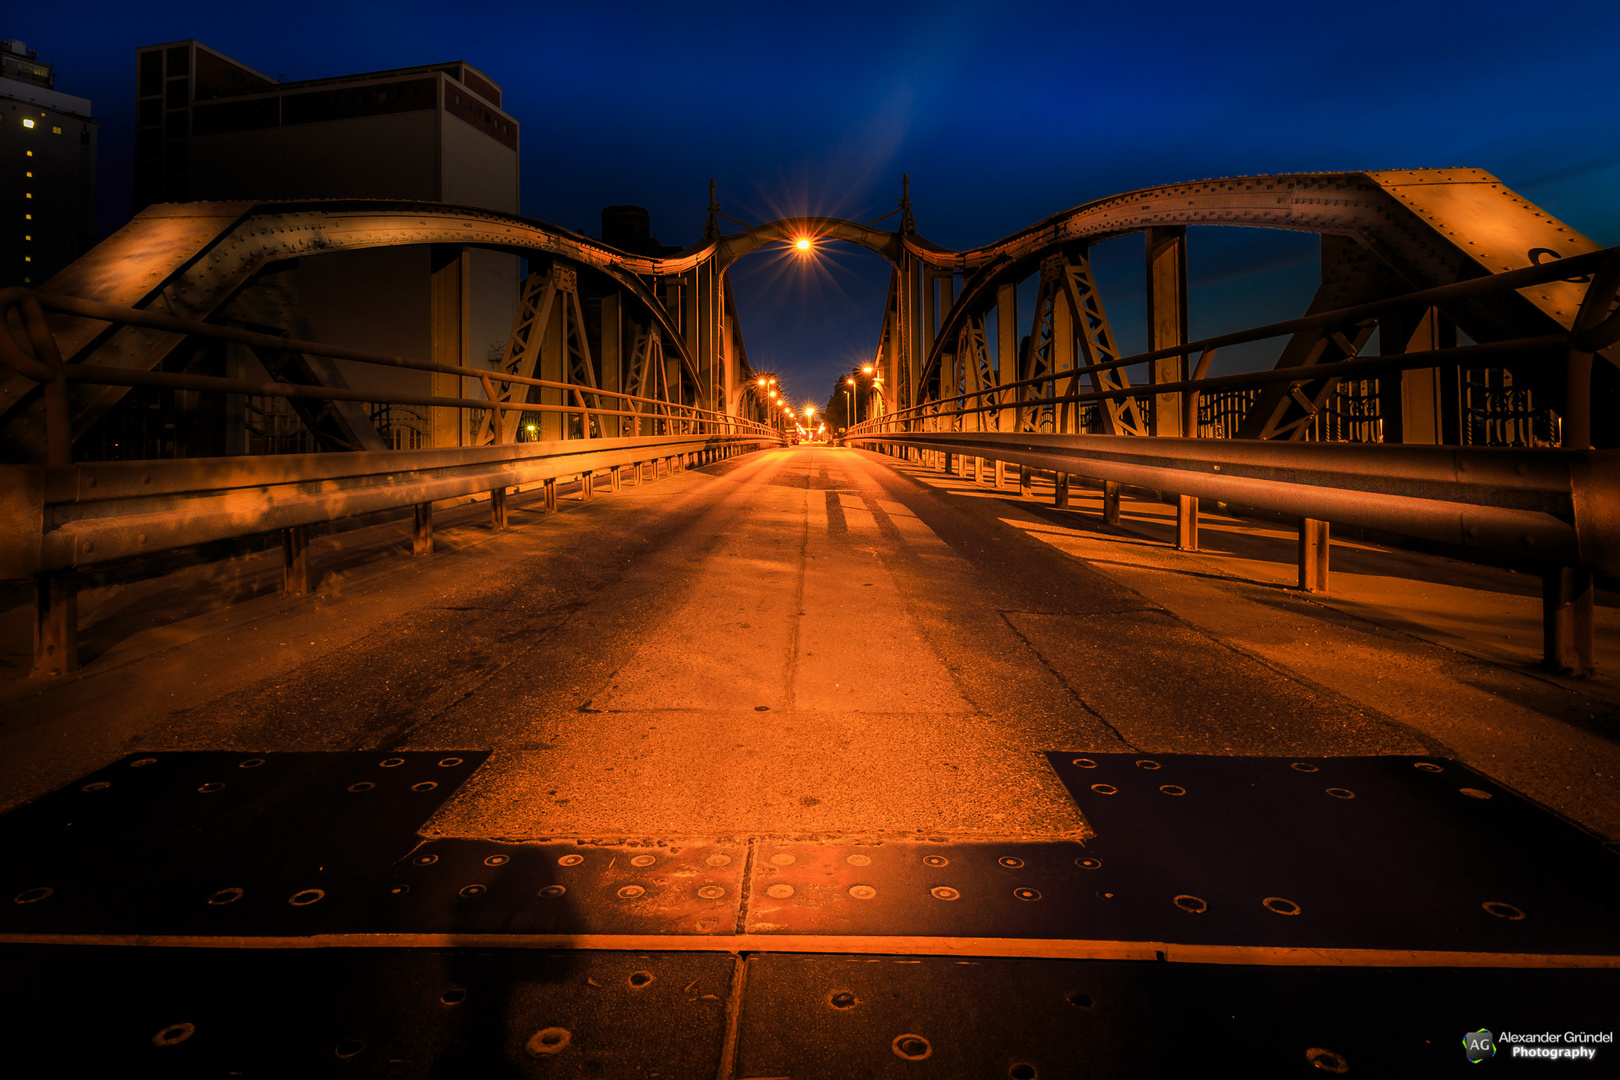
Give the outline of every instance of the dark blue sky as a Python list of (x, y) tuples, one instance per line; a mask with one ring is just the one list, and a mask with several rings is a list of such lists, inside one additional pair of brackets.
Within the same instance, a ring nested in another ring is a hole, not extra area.
[[(58, 89), (92, 99), (103, 128), (104, 232), (128, 217), (135, 47), (192, 36), (263, 71), (297, 79), (464, 58), (503, 84), (506, 109), (522, 121), (523, 212), (595, 234), (603, 204), (645, 204), (664, 243), (689, 244), (700, 235), (711, 175), (726, 212), (752, 222), (806, 212), (870, 219), (893, 208), (908, 171), (920, 232), (947, 247), (980, 245), (1064, 208), (1131, 188), (1190, 179), (1271, 172), (1477, 165), (1603, 244), (1620, 244), (1620, 101), (1608, 79), (1620, 66), (1620, 6), (1591, 3), (1142, 4), (609, 4), (71, 3), (13, 5), (0, 34), (24, 39), (58, 70)], [(797, 396), (823, 398), (836, 372), (874, 349), (888, 269), (877, 257), (852, 251), (827, 258), (828, 272), (804, 275), (755, 257), (733, 271), (745, 335), (755, 366), (782, 371)], [(1314, 242), (1296, 237), (1234, 239), (1223, 229), (1192, 246), (1194, 334), (1299, 313), (1314, 287)], [(1118, 240), (1098, 260), (1122, 345), (1140, 345), (1140, 241)], [(1268, 299), (1232, 279), (1248, 271)]]

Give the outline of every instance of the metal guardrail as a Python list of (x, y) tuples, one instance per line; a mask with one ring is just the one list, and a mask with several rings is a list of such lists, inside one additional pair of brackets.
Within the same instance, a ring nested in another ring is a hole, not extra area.
[(625, 439), (566, 440), (467, 448), (96, 463), (66, 466), (0, 466), (0, 580), (73, 569), (184, 547), (541, 483), (671, 459), (693, 459), (779, 445), (778, 440), (745, 435), (676, 435)]
[[(752, 421), (694, 406), (589, 386), (403, 358), (189, 320), (142, 310), (13, 288), (0, 293), (0, 362), (44, 387), (47, 461), (36, 465), (0, 465), (0, 579), (34, 578), (37, 594), (34, 675), (60, 673), (76, 667), (75, 570), (164, 551), (280, 530), (282, 535), (288, 593), (309, 589), (308, 526), (380, 511), (415, 508), (415, 553), (431, 552), (433, 503), (488, 493), (494, 525), (506, 525), (506, 493), (513, 487), (544, 484), (547, 506), (556, 508), (556, 480), (578, 475), (589, 498), (597, 475), (605, 470), (616, 489), (627, 466), (639, 482), (645, 465), (700, 463), (787, 442), (783, 431)], [(494, 411), (494, 444), (468, 447), (73, 464), (69, 383), (162, 387), (272, 397)], [(485, 399), (399, 393), (384, 397), (348, 388), (64, 363), (45, 316), (47, 310), (127, 325), (377, 365), (448, 374), (480, 382)], [(502, 444), (501, 412), (559, 413), (578, 418), (581, 432), (600, 431), (599, 437)], [(574, 403), (500, 402), (493, 388), (496, 382), (563, 391)], [(13, 313), (27, 338), (27, 350), (10, 331)], [(635, 437), (603, 437), (628, 426)]]
[(1001, 461), (1058, 474), (1411, 537), (1620, 576), (1620, 452), (1433, 447), (1386, 444), (1315, 443), (1023, 433), (918, 432), (845, 436), (847, 444), (913, 449)]
[[(1620, 341), (1620, 247), (1522, 269), (976, 390), (962, 390), (857, 424), (842, 436), (843, 443), (905, 454), (938, 455), (948, 470), (957, 456), (1015, 464), (1024, 470), (1051, 471), (1060, 505), (1066, 505), (1071, 476), (1103, 484), (1105, 519), (1117, 520), (1121, 485), (1173, 496), (1178, 506), (1178, 546), (1196, 550), (1199, 500), (1296, 517), (1300, 523), (1300, 587), (1313, 591), (1327, 588), (1328, 522), (1514, 557), (1543, 567), (1545, 652), (1548, 667), (1584, 674), (1592, 670), (1593, 572), (1620, 576), (1620, 450), (1591, 450), (1591, 382), (1594, 355)], [(1433, 445), (1128, 436), (1007, 430), (1032, 425), (1041, 411), (1146, 396), (1179, 396), (1184, 430), (1197, 431), (1201, 395), (1355, 379), (1421, 368), (1490, 366), (1511, 362), (1562, 364), (1565, 380), (1563, 448), (1482, 448)], [(1216, 350), (1224, 346), (1363, 322), (1380, 315), (1514, 290), (1590, 274), (1585, 301), (1566, 333), (1219, 376), (1206, 375)], [(1185, 363), (1197, 356), (1191, 378), (1081, 392), (1079, 378), (1178, 356)]]

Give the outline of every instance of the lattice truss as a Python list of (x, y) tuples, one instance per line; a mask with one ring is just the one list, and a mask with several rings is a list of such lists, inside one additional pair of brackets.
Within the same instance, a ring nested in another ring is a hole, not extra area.
[[(1053, 255), (1042, 262), (1029, 348), (1023, 364), (1022, 378), (1040, 380), (1020, 391), (1019, 431), (1078, 433), (1083, 411), (1078, 403), (1056, 403), (1050, 399), (1081, 393), (1076, 344), (1081, 367), (1089, 367), (1118, 360), (1120, 356), (1093, 274), (1088, 254), (1084, 250), (1071, 256)], [(1104, 434), (1147, 435), (1148, 429), (1136, 397), (1103, 400), (1096, 412)], [(1129, 389), (1131, 384), (1124, 370), (1088, 371), (1090, 389), (1098, 392)]]
[[(478, 445), (514, 442), (525, 404), (545, 403), (545, 391), (582, 410), (607, 410), (635, 412), (635, 417), (603, 416), (595, 412), (570, 414), (563, 429), (570, 438), (670, 433), (671, 418), (667, 405), (656, 406), (632, 400), (635, 396), (671, 400), (661, 335), (655, 326), (636, 326), (626, 379), (625, 396), (600, 392), (600, 381), (589, 343), (576, 270), (555, 264), (550, 270), (533, 274), (524, 282), (519, 309), (500, 361), (500, 370), (509, 375), (566, 383), (565, 391), (484, 379), (486, 394), (501, 405), (501, 437), (494, 435), (494, 411), (484, 417), (476, 441)], [(643, 431), (643, 412), (654, 430)]]

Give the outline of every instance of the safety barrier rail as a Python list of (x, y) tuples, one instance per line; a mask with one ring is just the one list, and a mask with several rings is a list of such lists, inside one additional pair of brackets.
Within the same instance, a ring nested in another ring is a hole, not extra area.
[[(547, 506), (555, 510), (557, 480), (577, 476), (588, 499), (601, 472), (618, 488), (627, 468), (636, 483), (650, 464), (655, 474), (787, 442), (783, 432), (751, 420), (664, 400), (456, 365), (425, 362), (193, 321), (76, 298), (0, 289), (0, 322), (16, 316), (32, 349), (26, 352), (7, 326), (0, 326), (0, 361), (44, 387), (48, 455), (44, 465), (0, 465), (0, 581), (33, 578), (37, 592), (34, 674), (60, 673), (76, 666), (75, 570), (208, 542), (281, 531), (289, 594), (309, 589), (308, 526), (380, 511), (415, 508), (414, 548), (419, 555), (432, 551), (432, 503), (488, 493), (493, 524), (505, 527), (507, 492), (514, 487), (543, 484)], [(493, 411), (493, 444), (481, 446), (73, 464), (69, 383), (216, 391), (244, 395)], [(372, 364), (450, 374), (480, 380), (487, 398), (362, 391), (347, 388), (63, 363), (44, 314), (45, 310), (225, 341)], [(599, 437), (502, 443), (502, 412), (566, 414)], [(573, 396), (574, 404), (500, 402), (493, 390), (495, 380), (563, 391)], [(614, 428), (637, 434), (614, 437)]]
[[(1104, 519), (1117, 521), (1121, 486), (1149, 490), (1176, 501), (1178, 547), (1195, 550), (1200, 499), (1299, 519), (1300, 588), (1323, 591), (1328, 581), (1328, 522), (1508, 556), (1541, 566), (1544, 584), (1544, 641), (1547, 666), (1580, 674), (1592, 671), (1593, 572), (1620, 576), (1620, 450), (1590, 449), (1592, 356), (1620, 340), (1620, 311), (1612, 311), (1620, 285), (1620, 247), (1564, 260), (1013, 382), (938, 398), (852, 426), (841, 439), (846, 444), (935, 460), (950, 472), (963, 460), (1018, 465), (1024, 491), (1032, 469), (1052, 472), (1058, 504), (1067, 506), (1070, 477), (1102, 484)], [(1149, 396), (1179, 395), (1184, 431), (1197, 432), (1200, 395), (1368, 376), (1421, 368), (1490, 366), (1510, 361), (1564, 364), (1565, 388), (1564, 447), (1508, 448), (1033, 432), (1034, 409)], [(1220, 376), (1206, 375), (1215, 350), (1223, 346), (1360, 322), (1388, 312), (1437, 304), (1591, 274), (1586, 300), (1567, 333)], [(1076, 389), (1083, 374), (1198, 355), (1192, 378), (1083, 392)]]

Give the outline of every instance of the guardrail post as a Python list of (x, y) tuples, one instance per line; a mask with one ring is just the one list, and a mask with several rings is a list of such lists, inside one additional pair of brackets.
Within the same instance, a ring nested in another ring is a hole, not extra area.
[(491, 529), (500, 530), (508, 528), (507, 495), (507, 488), (501, 487), (490, 491)]
[(617, 493), (621, 490), (622, 473), (623, 467), (616, 465), (611, 469), (610, 476), (610, 488), (613, 493)]
[(1117, 482), (1109, 481), (1103, 481), (1102, 518), (1105, 525), (1119, 525), (1121, 520), (1120, 509), (1120, 487)]
[(972, 478), (975, 483), (982, 482), (985, 462), (985, 458), (975, 456), (972, 460)]
[(1021, 497), (1028, 497), (1032, 495), (1033, 479), (1033, 470), (1028, 466), (1019, 466), (1019, 493)]
[(1543, 572), (1543, 597), (1544, 667), (1554, 672), (1584, 676), (1592, 674), (1595, 669), (1593, 649), (1594, 576), (1591, 571), (1559, 566)]
[(1070, 500), (1070, 474), (1059, 472), (1054, 474), (1055, 491), (1054, 496), (1054, 506), (1060, 508), (1068, 508)]
[(432, 502), (414, 504), (413, 556), (431, 555), (434, 549), (433, 530), (433, 516)]
[[(1198, 529), (1199, 501), (1196, 496), (1177, 495), (1177, 549), (1184, 551), (1198, 551)], [(1325, 555), (1323, 561), (1325, 567)]]
[(558, 509), (557, 483), (555, 478), (548, 478), (543, 482), (544, 500), (544, 507), (547, 512), (555, 513)]
[(581, 501), (589, 501), (593, 499), (594, 495), (594, 486), (595, 476), (594, 472), (585, 472), (580, 475), (581, 490), (580, 495)]
[(1001, 460), (996, 460), (994, 464), (994, 486), (998, 489), (1003, 489), (1007, 486), (1006, 467), (1006, 463)]
[(36, 600), (32, 678), (65, 674), (78, 668), (77, 641), (77, 583), (70, 571), (57, 571), (34, 575)]
[(943, 452), (943, 470), (946, 474), (950, 475), (954, 474), (955, 464), (955, 455), (949, 452)]
[(308, 526), (294, 526), (282, 529), (282, 538), (284, 561), (284, 578), (283, 593), (290, 596), (305, 595), (310, 591), (311, 582), (308, 549)]
[(1298, 530), (1298, 553), (1299, 589), (1308, 592), (1329, 592), (1329, 563), (1330, 543), (1328, 522), (1309, 518), (1300, 518)]

